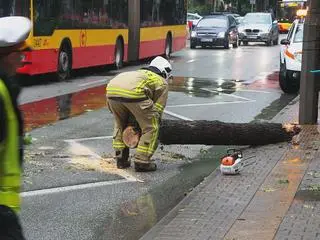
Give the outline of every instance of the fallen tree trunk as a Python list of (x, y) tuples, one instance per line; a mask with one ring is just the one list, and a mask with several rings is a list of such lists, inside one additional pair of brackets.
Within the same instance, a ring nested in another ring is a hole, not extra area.
[[(205, 120), (195, 121), (169, 120), (163, 120), (160, 127), (159, 140), (164, 145), (180, 144), (193, 145), (241, 145), (264, 145), (290, 141), (292, 137), (298, 134), (301, 130), (300, 126), (293, 124), (263, 123), (226, 123), (218, 121), (203, 121)], [(124, 140), (126, 145), (133, 148), (136, 146), (139, 140), (140, 134), (139, 130), (129, 127), (124, 133)]]

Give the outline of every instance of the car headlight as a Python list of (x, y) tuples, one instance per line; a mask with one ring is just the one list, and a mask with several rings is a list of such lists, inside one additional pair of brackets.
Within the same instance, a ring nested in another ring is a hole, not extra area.
[(225, 32), (219, 32), (218, 34), (218, 38), (224, 38), (225, 36)]
[(194, 31), (192, 31), (191, 36), (192, 37), (197, 37), (197, 33)]

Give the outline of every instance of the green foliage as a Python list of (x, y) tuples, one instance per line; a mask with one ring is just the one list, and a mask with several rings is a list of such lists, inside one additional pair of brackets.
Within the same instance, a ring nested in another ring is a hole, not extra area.
[[(188, 0), (188, 12), (197, 13), (201, 15), (211, 14), (209, 12), (213, 12), (214, 8), (212, 3), (210, 2), (212, 1), (204, 0)], [(251, 11), (251, 7), (250, 2), (249, 0), (224, 0), (225, 5), (226, 4), (232, 4), (232, 9), (227, 9), (227, 11), (237, 12), (241, 15), (245, 15), (246, 13)], [(216, 7), (216, 11), (224, 11), (224, 6), (218, 4)]]
[(213, 11), (213, 6), (210, 4), (200, 4), (196, 2), (198, 1), (191, 1), (189, 0), (189, 2), (194, 2), (188, 5), (188, 12), (197, 13), (201, 15), (206, 15), (211, 14), (209, 13)]
[(27, 133), (24, 137), (24, 145), (28, 145), (32, 144), (32, 137), (29, 135)]

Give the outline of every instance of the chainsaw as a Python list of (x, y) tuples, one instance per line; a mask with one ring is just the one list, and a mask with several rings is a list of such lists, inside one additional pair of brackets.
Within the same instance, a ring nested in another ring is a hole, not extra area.
[(239, 174), (242, 169), (244, 166), (243, 159), (243, 155), (241, 150), (233, 149), (229, 149), (227, 152), (227, 153), (228, 154), (221, 158), (220, 170), (222, 174), (227, 175), (234, 175)]

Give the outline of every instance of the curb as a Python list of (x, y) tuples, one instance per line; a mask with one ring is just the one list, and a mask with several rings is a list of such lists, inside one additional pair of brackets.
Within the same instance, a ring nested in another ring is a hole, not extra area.
[[(199, 192), (209, 184), (211, 183), (213, 179), (217, 177), (217, 175), (221, 173), (220, 172), (219, 168), (215, 170), (198, 185), (183, 199), (166, 215), (155, 225), (147, 232), (140, 238), (140, 240), (144, 240), (155, 239), (155, 238), (164, 228), (167, 225), (177, 216), (181, 209), (188, 205), (189, 202), (191, 202), (192, 198), (196, 196)], [(280, 117), (282, 120), (284, 116), (285, 118), (286, 113), (290, 113), (292, 108), (295, 108), (295, 105), (299, 99), (299, 95), (287, 105), (291, 107), (286, 107), (279, 112), (270, 122), (278, 122)]]

